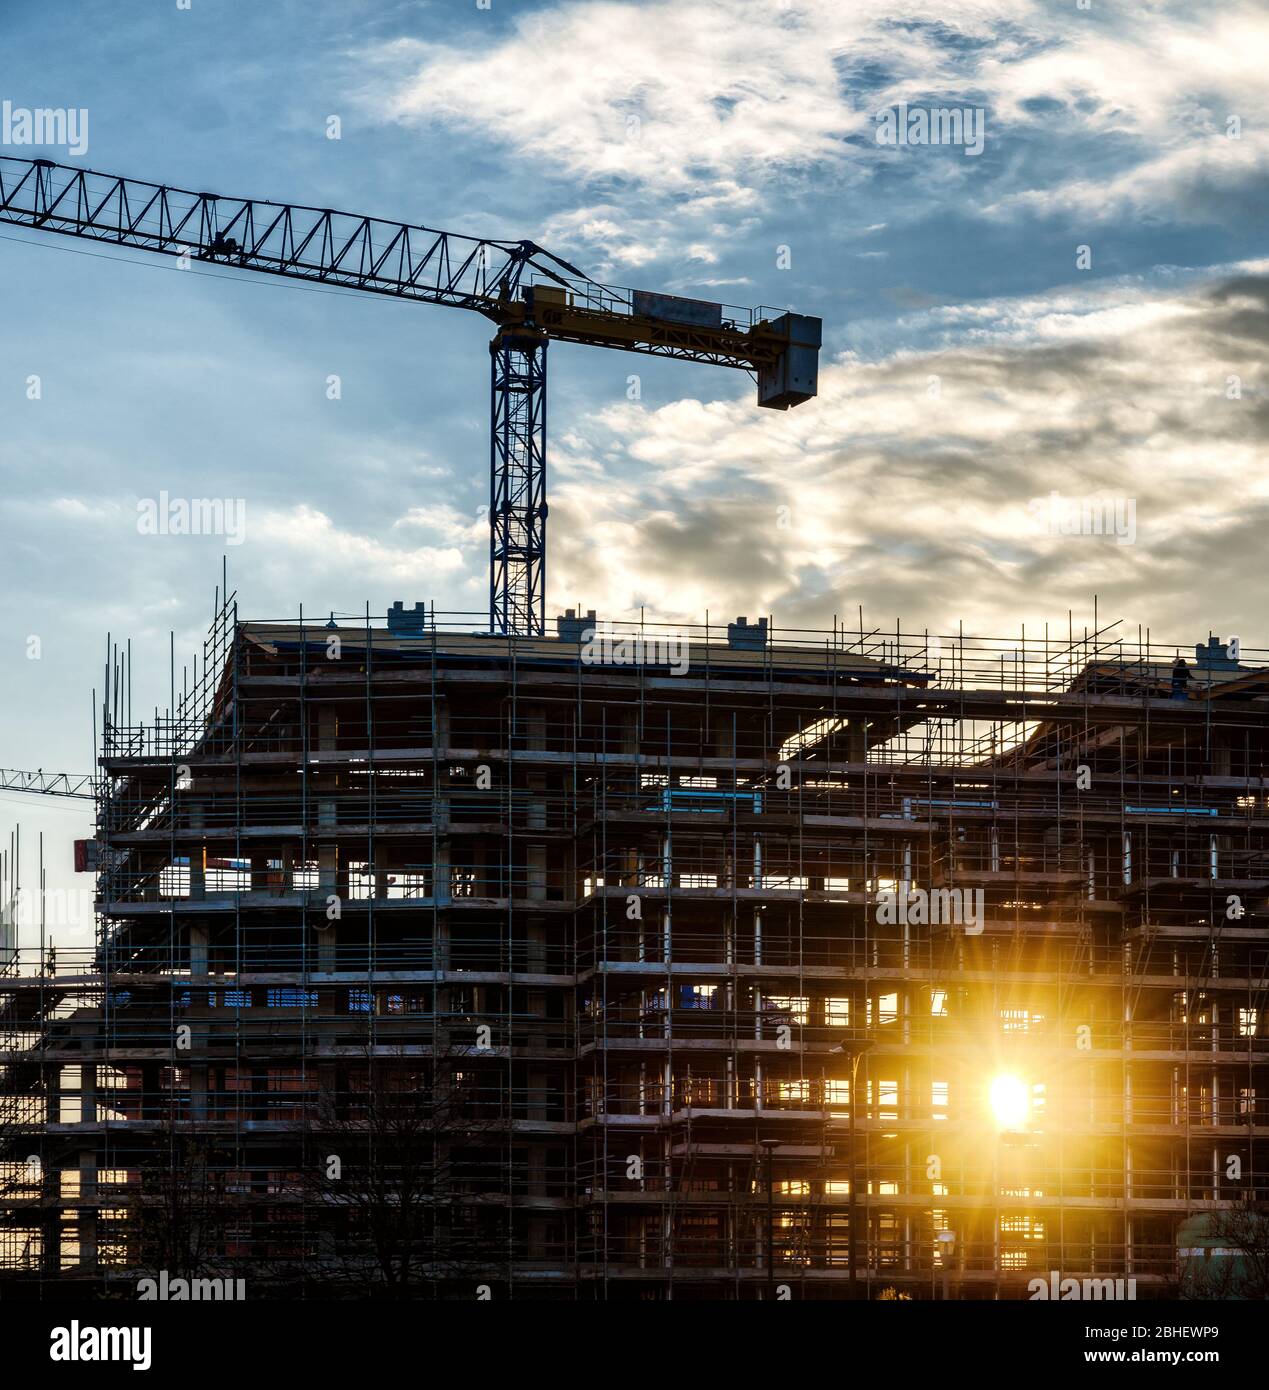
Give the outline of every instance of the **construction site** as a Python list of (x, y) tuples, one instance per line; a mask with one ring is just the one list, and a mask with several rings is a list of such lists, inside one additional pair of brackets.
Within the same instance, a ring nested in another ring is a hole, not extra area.
[(5, 1296), (134, 1283), (139, 1272), (244, 1281), (250, 1294), (588, 1299), (1018, 1298), (1035, 1276), (1135, 1279), (1138, 1298), (1176, 1296), (1181, 1226), (1197, 1215), (1269, 1197), (1269, 1060), (1263, 1019), (1269, 970), (1269, 812), (1264, 765), (1269, 659), (1207, 638), (1186, 649), (1126, 641), (1116, 628), (1002, 641), (860, 630), (794, 631), (751, 620), (674, 631), (562, 614), (549, 637), (474, 635), (471, 617), (400, 605), (364, 622), (243, 621), (228, 597), (171, 711), (135, 719), (125, 656), (111, 652), (98, 734), (96, 948), (77, 953), (9, 941), (2, 986), (8, 1163), (0, 1260)]
[(180, 261), (219, 280), (265, 275), (476, 312), (490, 320), (489, 612), (444, 612), (416, 600), (359, 617), (251, 619), (222, 581), (203, 648), (182, 670), (171, 655), (166, 709), (134, 713), (131, 646), (106, 639), (90, 774), (5, 773), (4, 789), (94, 798), (95, 834), (78, 843), (76, 868), (95, 877), (93, 944), (60, 946), (46, 931), (42, 858), (37, 928), (19, 929), (20, 855), (0, 856), (0, 1296), (133, 1295), (145, 1283), (171, 1297), (634, 1300), (1021, 1299), (1072, 1281), (1088, 1298), (1219, 1296), (1193, 1269), (1258, 1259), (1262, 1217), (1239, 1232), (1224, 1221), (1269, 1202), (1269, 789), (1265, 765), (1269, 654), (1201, 631), (1169, 644), (1100, 624), (1003, 638), (834, 623), (826, 631), (778, 627), (772, 615), (674, 627), (546, 608), (546, 358), (553, 340), (748, 372), (761, 408), (786, 412), (816, 397), (822, 323), (790, 309), (745, 308), (600, 284), (531, 241), (486, 240), (298, 204), (225, 197), (7, 156), (0, 159), (0, 223)]

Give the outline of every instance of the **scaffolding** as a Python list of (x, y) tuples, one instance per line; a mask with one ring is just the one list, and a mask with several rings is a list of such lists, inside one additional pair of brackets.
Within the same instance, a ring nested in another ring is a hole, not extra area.
[(1142, 1296), (1175, 1294), (1182, 1222), (1269, 1193), (1265, 988), (1269, 967), (1269, 794), (1264, 761), (1269, 657), (1216, 642), (1177, 648), (1113, 626), (995, 639), (848, 628), (778, 630), (770, 619), (679, 627), (562, 616), (552, 637), (473, 633), (477, 618), (418, 606), (360, 619), (241, 621), (233, 595), (219, 601), (202, 654), (171, 686), (170, 711), (133, 719), (129, 655), (110, 647), (99, 721), (97, 946), (81, 953), (12, 949), (2, 966), (6, 1111), (2, 1287), (135, 1280), (140, 1272), (244, 1279), (257, 1297), (339, 1291), (352, 1296), (614, 1298), (1016, 1297), (1034, 1276), (1134, 1278)]

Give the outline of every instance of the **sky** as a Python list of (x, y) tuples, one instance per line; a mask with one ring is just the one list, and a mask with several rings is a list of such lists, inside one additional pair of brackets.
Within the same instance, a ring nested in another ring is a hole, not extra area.
[[(601, 281), (823, 317), (819, 397), (787, 413), (759, 409), (744, 373), (556, 343), (550, 350), (548, 619), (568, 606), (686, 621), (768, 613), (785, 626), (830, 626), (836, 613), (874, 625), (1001, 636), (1114, 618), (1178, 645), (1238, 633), (1245, 647), (1266, 647), (1267, 399), (1269, 148), (1269, 12), (1261, 3), (1113, 3), (1109, 0), (850, 0), (132, 0), (66, 0), (57, 6), (0, 6), (0, 103), (87, 113), (85, 149), (0, 144), (0, 151), (202, 190), (347, 210), (496, 238), (531, 238)], [(170, 642), (180, 664), (201, 645), (224, 560), (244, 618), (383, 612), (395, 599), (478, 613), (487, 598), (488, 322), (456, 310), (177, 269), (168, 260), (0, 227), (0, 513), (6, 542), (0, 555), (0, 766), (88, 772), (107, 633), (133, 644), (137, 708), (166, 703)], [(71, 840), (92, 833), (87, 806), (0, 793), (0, 828), (22, 827), (27, 884), (42, 831), (50, 886), (67, 892), (61, 940), (87, 940), (90, 882), (70, 872)], [(241, 505), (242, 535), (148, 535), (139, 516), (162, 495)], [(962, 112), (981, 141), (894, 144), (884, 133), (934, 110)], [(1091, 534), (1090, 514), (1114, 518), (1118, 534)]]

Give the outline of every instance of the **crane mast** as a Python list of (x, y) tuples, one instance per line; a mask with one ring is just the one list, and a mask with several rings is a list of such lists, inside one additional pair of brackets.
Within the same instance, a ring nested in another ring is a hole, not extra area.
[(491, 342), (490, 583), (490, 624), (492, 632), (542, 636), (545, 622), (546, 500), (546, 378), (548, 337), (522, 328), (502, 330)]
[(491, 345), (490, 538), (489, 617), (491, 632), (539, 637), (545, 630), (546, 534), (546, 365), (548, 344), (556, 340), (748, 370), (757, 376), (759, 406), (785, 410), (816, 395), (821, 320), (789, 311), (749, 309), (601, 284), (532, 241), (486, 239), (329, 209), (191, 191), (36, 159), (0, 158), (0, 222), (200, 262), (473, 311), (497, 325)]

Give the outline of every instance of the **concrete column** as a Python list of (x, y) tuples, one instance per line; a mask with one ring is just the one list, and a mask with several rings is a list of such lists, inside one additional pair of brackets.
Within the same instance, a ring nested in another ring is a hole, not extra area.
[(207, 1118), (208, 1076), (208, 1067), (205, 1061), (195, 1061), (189, 1065), (190, 1081), (190, 1113), (193, 1120), (203, 1119)]
[(546, 1074), (540, 1071), (532, 1071), (529, 1075), (529, 1088), (530, 1092), (527, 1119), (545, 1120), (547, 1115), (546, 1096), (548, 1089), (548, 1080)]
[(847, 723), (846, 735), (847, 743), (847, 760), (853, 763), (862, 763), (866, 761), (866, 720), (862, 718), (852, 718)]
[[(527, 805), (526, 822), (528, 830), (546, 831), (547, 826), (547, 809), (545, 799), (538, 800), (536, 795)], [(540, 773), (533, 773), (528, 780), (530, 792), (546, 794), (546, 777)]]
[(96, 1123), (98, 1116), (97, 1089), (97, 1071), (96, 1064), (92, 1062), (83, 1062), (80, 1067), (81, 1123), (89, 1124)]
[(78, 1216), (79, 1262), (81, 1270), (94, 1270), (98, 1261), (98, 1210), (95, 1204), (98, 1192), (96, 1153), (95, 1149), (80, 1150), (78, 1167), (80, 1204)]
[[(189, 848), (189, 895), (191, 899), (200, 900), (206, 896), (206, 845), (200, 843)], [(188, 804), (189, 823), (192, 830), (201, 831), (205, 826), (205, 804), (199, 800)]]
[(525, 969), (532, 973), (541, 973), (547, 970), (547, 931), (545, 918), (532, 918), (526, 927), (526, 956)]
[(206, 976), (209, 972), (209, 925), (205, 922), (192, 922), (188, 928), (190, 971), (192, 976), (197, 977)]
[(548, 1196), (547, 1167), (546, 1150), (544, 1146), (535, 1144), (528, 1148), (528, 1191), (530, 1195), (541, 1196)]
[(451, 900), (451, 856), (448, 838), (438, 841), (435, 851), (433, 893), (433, 897), (438, 906), (448, 905)]
[(713, 733), (714, 755), (721, 758), (734, 757), (736, 754), (733, 715), (729, 712), (713, 715)]
[(543, 901), (547, 897), (547, 847), (543, 842), (526, 845), (526, 854), (527, 876), (526, 895), (530, 900)]

